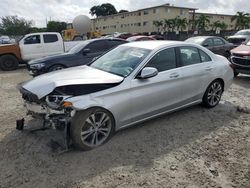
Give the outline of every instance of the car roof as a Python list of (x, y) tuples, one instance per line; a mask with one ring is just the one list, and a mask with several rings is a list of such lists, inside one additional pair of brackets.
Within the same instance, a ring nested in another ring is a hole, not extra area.
[(134, 42), (123, 44), (123, 46), (135, 47), (148, 49), (153, 50), (159, 48), (159, 47), (168, 46), (179, 44), (181, 44), (186, 45), (184, 44), (190, 45), (190, 43), (183, 42), (179, 41), (158, 41), (154, 40), (156, 41), (142, 41)]

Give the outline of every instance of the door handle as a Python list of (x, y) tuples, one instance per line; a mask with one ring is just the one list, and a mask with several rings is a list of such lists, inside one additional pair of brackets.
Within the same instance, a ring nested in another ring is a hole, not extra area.
[(213, 68), (209, 66), (210, 67), (206, 67), (205, 70), (207, 71), (211, 71)]
[(170, 78), (178, 78), (179, 76), (179, 74), (177, 73), (172, 73), (171, 75), (170, 73)]

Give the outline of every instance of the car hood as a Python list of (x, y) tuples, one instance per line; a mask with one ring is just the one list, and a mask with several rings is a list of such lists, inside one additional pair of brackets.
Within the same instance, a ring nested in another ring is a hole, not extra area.
[(235, 54), (250, 55), (250, 46), (246, 45), (241, 45), (231, 50), (231, 53)]
[(62, 59), (63, 60), (68, 59), (66, 58), (71, 58), (75, 56), (75, 54), (63, 53), (65, 54), (55, 55), (45, 57), (32, 60), (27, 63), (30, 65), (40, 63), (48, 62), (49, 61), (53, 61), (57, 60), (57, 61)]
[(94, 84), (107, 84), (118, 83), (122, 82), (124, 78), (120, 76), (116, 75), (100, 70), (84, 65), (85, 66), (80, 66), (61, 70), (41, 75), (23, 84), (22, 86), (24, 89), (29, 91), (36, 95), (40, 99), (52, 92), (55, 88), (62, 86), (77, 85), (82, 85), (87, 84), (85, 85)]

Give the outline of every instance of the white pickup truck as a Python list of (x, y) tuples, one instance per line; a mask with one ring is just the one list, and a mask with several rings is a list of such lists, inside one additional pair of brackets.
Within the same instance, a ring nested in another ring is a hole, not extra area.
[(52, 32), (45, 32), (43, 33), (33, 33), (25, 35), (17, 44), (12, 44), (0, 45), (0, 69), (5, 70), (13, 70), (18, 68), (19, 63), (27, 62), (30, 60), (47, 56), (59, 54), (67, 52), (73, 47), (79, 43), (79, 41), (76, 41), (64, 42), (60, 33)]

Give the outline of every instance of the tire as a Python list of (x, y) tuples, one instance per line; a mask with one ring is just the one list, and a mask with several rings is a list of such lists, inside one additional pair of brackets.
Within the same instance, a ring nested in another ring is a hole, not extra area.
[(92, 108), (87, 110), (78, 112), (75, 115), (72, 120), (70, 128), (70, 137), (71, 135), (73, 145), (77, 148), (81, 150), (90, 150), (99, 146), (105, 143), (110, 139), (114, 132), (115, 128), (115, 122), (113, 117), (111, 113), (104, 109), (100, 108)]
[(62, 65), (54, 65), (52, 66), (47, 70), (50, 72), (51, 72), (63, 69), (66, 67)]
[(16, 57), (12, 55), (4, 55), (0, 57), (0, 68), (5, 71), (9, 71), (14, 70), (18, 68), (19, 63)]
[(80, 36), (75, 36), (73, 39), (73, 41), (82, 41), (84, 39)]
[(240, 74), (238, 72), (234, 72), (234, 77), (236, 77)]
[(206, 90), (205, 94), (204, 94), (202, 103), (205, 107), (210, 108), (212, 108), (218, 105), (220, 101), (221, 97), (223, 93), (224, 87), (222, 81), (218, 80), (213, 81), (211, 84), (210, 84)]

